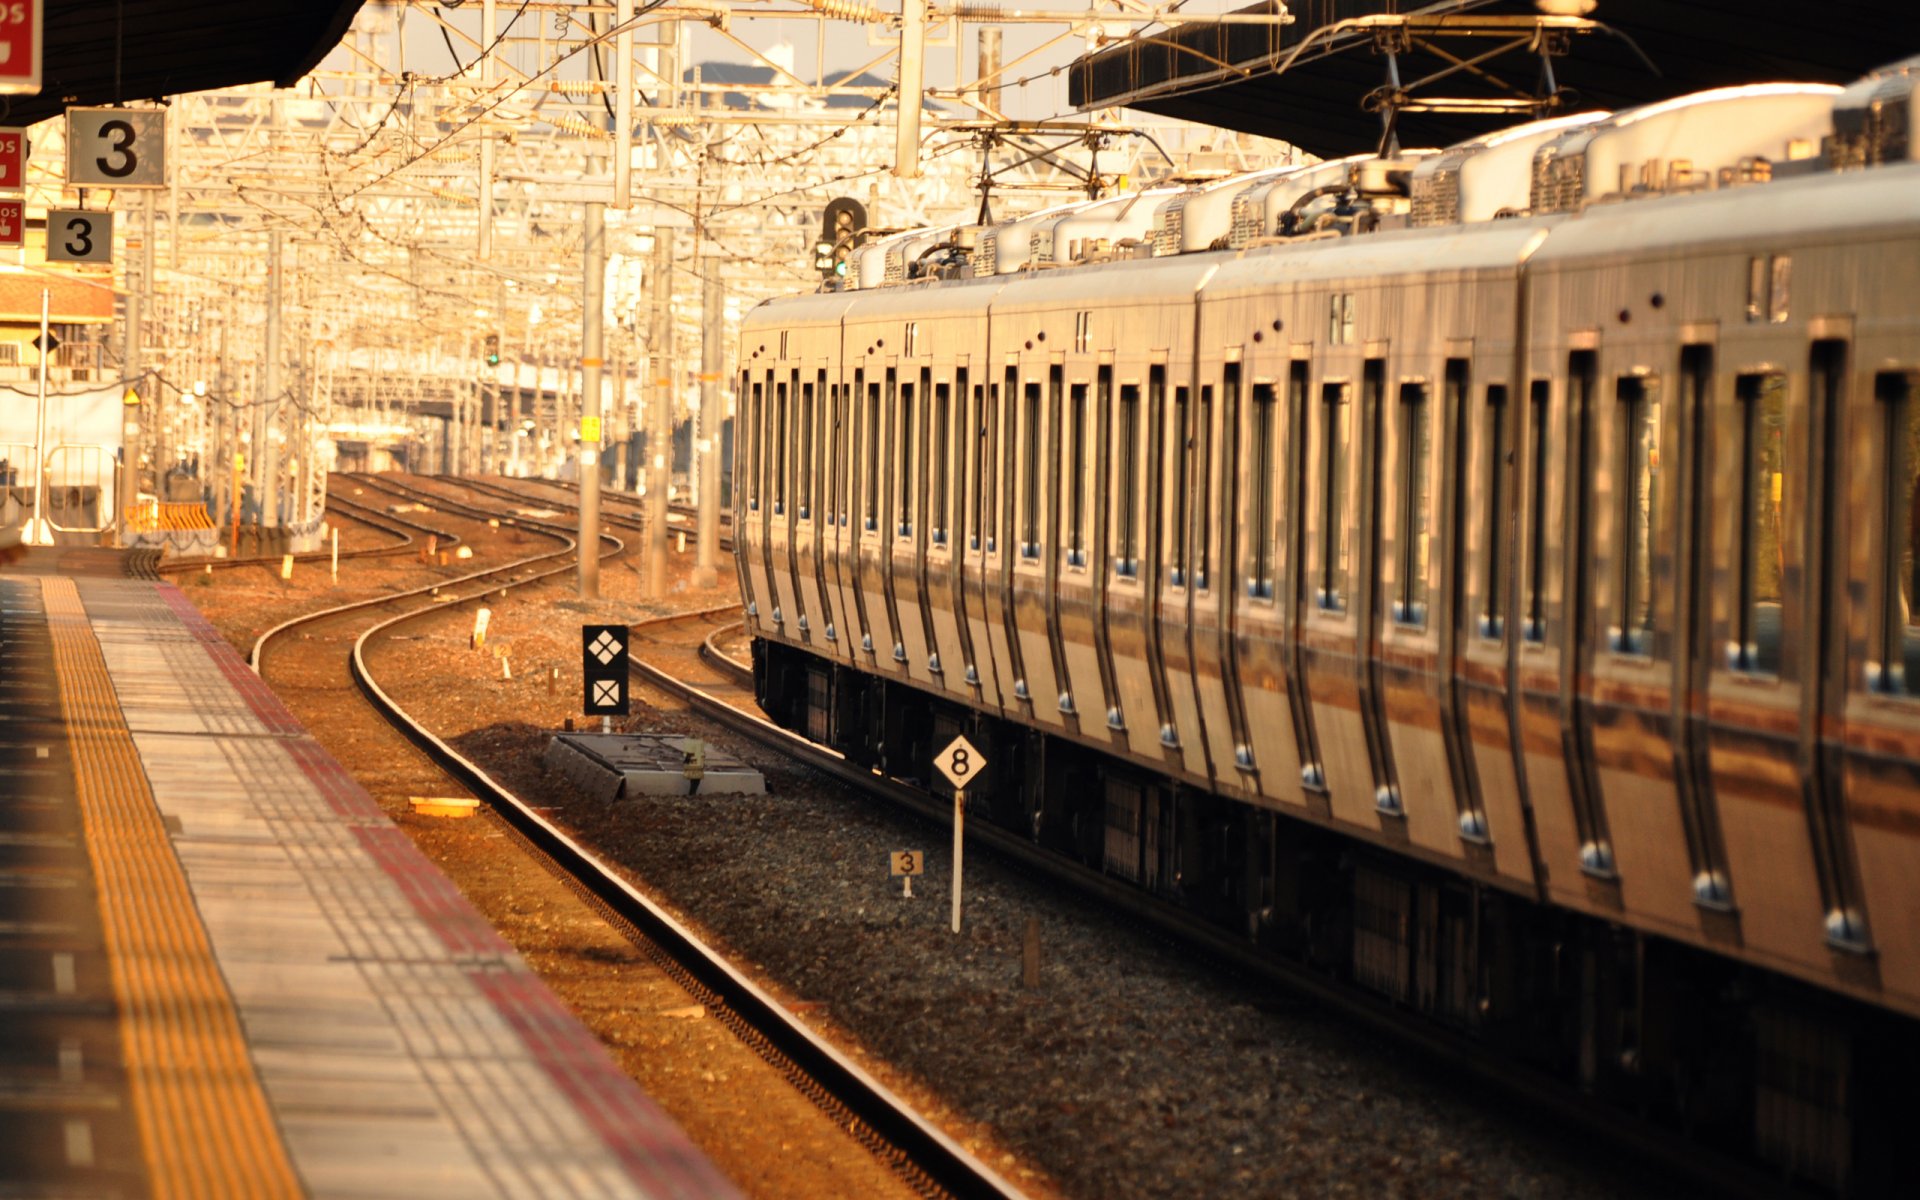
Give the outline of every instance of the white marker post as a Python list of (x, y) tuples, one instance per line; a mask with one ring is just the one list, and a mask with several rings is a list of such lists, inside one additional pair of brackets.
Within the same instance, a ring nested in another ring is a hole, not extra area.
[(330, 531), (331, 551), (331, 571), (332, 583), (337, 585), (338, 579), (339, 540), (338, 535), (338, 527), (332, 527)]
[(965, 793), (968, 784), (984, 770), (986, 763), (984, 756), (962, 735), (957, 737), (937, 754), (935, 766), (955, 789), (951, 930), (958, 935), (961, 927), (962, 868), (964, 829)]

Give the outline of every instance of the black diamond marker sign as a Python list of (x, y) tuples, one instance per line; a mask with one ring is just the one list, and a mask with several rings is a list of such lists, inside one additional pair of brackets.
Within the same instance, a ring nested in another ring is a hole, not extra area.
[(629, 714), (628, 680), (629, 668), (629, 627), (623, 624), (613, 625), (586, 625), (582, 626), (584, 710), (588, 716), (625, 716)]

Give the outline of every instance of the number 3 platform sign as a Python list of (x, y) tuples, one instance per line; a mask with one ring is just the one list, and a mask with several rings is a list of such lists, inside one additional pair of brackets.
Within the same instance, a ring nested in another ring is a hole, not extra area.
[(44, 20), (44, 0), (6, 0), (0, 3), (0, 94), (34, 95), (42, 91), (42, 51)]
[(166, 186), (165, 157), (166, 115), (160, 109), (76, 108), (68, 111), (67, 144), (67, 183), (71, 186), (93, 186), (117, 188), (158, 188)]
[(112, 262), (113, 242), (113, 214), (105, 211), (75, 210), (48, 210), (47, 221), (46, 259), (50, 262), (79, 262), (103, 264)]

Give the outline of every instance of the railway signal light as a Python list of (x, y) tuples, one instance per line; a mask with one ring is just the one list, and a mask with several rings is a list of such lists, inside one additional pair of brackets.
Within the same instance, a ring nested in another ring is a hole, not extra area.
[(498, 366), (501, 360), (499, 349), (499, 336), (495, 334), (488, 334), (485, 339), (485, 362), (489, 367)]
[(823, 212), (822, 235), (815, 247), (815, 267), (828, 279), (843, 278), (849, 274), (851, 250), (859, 243), (867, 222), (866, 210), (860, 202), (848, 197), (840, 197), (829, 202)]

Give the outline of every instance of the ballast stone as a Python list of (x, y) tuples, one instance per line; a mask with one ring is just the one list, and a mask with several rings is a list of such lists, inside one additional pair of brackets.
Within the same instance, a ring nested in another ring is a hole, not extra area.
[(678, 736), (645, 734), (561, 733), (553, 736), (543, 757), (544, 768), (560, 774), (585, 794), (604, 802), (647, 795), (660, 796), (765, 794), (762, 774), (710, 744)]

